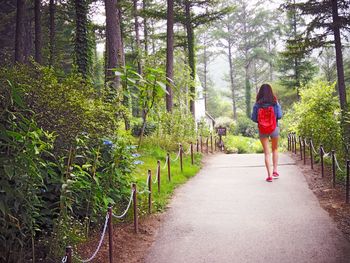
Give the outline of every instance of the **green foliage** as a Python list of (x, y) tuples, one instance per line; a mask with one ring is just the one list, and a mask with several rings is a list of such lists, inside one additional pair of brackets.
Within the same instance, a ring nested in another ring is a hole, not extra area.
[[(134, 167), (133, 148), (129, 147), (131, 143), (130, 137), (120, 131), (108, 130), (108, 125), (112, 123), (116, 127), (116, 115), (111, 105), (94, 96), (87, 86), (86, 94), (78, 85), (85, 87), (81, 79), (68, 76), (66, 82), (59, 79), (50, 69), (21, 67), (16, 76), (16, 69), (6, 69), (2, 71), (0, 91), (1, 105), (0, 103), (1, 115), (0, 151), (2, 158), (0, 158), (1, 186), (0, 216), (1, 240), (7, 240), (0, 249), (5, 252), (0, 256), (26, 261), (28, 257), (18, 251), (31, 251), (30, 243), (34, 245), (50, 239), (45, 248), (51, 247), (50, 251), (44, 252), (56, 255), (62, 252), (67, 242), (73, 244), (82, 240), (88, 231), (91, 224), (95, 225), (100, 222), (109, 203), (116, 207), (123, 206), (130, 190), (130, 175)], [(41, 128), (35, 121), (40, 120)], [(48, 127), (55, 133), (47, 132)], [(4, 77), (9, 77), (10, 81), (6, 81)], [(55, 150), (54, 145), (61, 148)], [(37, 79), (31, 76), (37, 74)]]
[(262, 153), (263, 151), (262, 145), (258, 139), (248, 138), (250, 137), (238, 136), (229, 135), (223, 138), (225, 147), (227, 153), (239, 153), (237, 154), (244, 153)]
[[(132, 135), (138, 137), (141, 135), (142, 126), (143, 122), (142, 118), (133, 118), (131, 124)], [(145, 126), (144, 133), (145, 136), (150, 135), (156, 130), (157, 126), (153, 121), (149, 120), (146, 124)]]
[(258, 134), (258, 131), (257, 124), (252, 121), (247, 117), (242, 115), (243, 116), (239, 116), (236, 123), (236, 126), (233, 132), (234, 135), (241, 135), (247, 137), (257, 138)]
[[(150, 144), (161, 147), (163, 149), (172, 150), (176, 151), (178, 148), (178, 143), (193, 141), (194, 143), (195, 133), (195, 124), (193, 118), (191, 114), (184, 114), (178, 109), (174, 109), (172, 113), (164, 111), (160, 111), (151, 115), (153, 122), (157, 124), (156, 132), (145, 138), (145, 143)], [(206, 131), (204, 128), (202, 132)]]
[(39, 126), (50, 132), (54, 132), (57, 136), (55, 147), (56, 151), (61, 151), (69, 148), (70, 145), (74, 143), (76, 137), (83, 132), (87, 132), (94, 139), (100, 136), (109, 136), (113, 135), (118, 126), (118, 117), (122, 110), (117, 101), (106, 102), (103, 96), (97, 97), (95, 91), (90, 84), (85, 82), (79, 75), (73, 74), (62, 76), (48, 68), (39, 66), (29, 67), (23, 65), (12, 68), (2, 68), (0, 71), (0, 84), (6, 85), (7, 80), (15, 84), (17, 89), (22, 91), (24, 95), (24, 103), (36, 114), (35, 118)]
[(54, 136), (38, 127), (32, 117), (32, 113), (27, 111), (20, 106), (24, 104), (20, 98), (20, 94), (15, 88), (9, 89), (5, 89), (1, 88), (5, 95), (1, 105), (1, 110), (0, 121), (1, 125), (0, 136), (0, 172), (1, 176), (0, 181), (0, 238), (2, 241), (0, 246), (1, 254), (1, 261), (25, 261), (23, 253), (15, 254), (12, 251), (21, 251), (27, 249), (31, 239), (35, 239), (37, 234), (40, 230), (40, 225), (48, 223), (44, 215), (52, 215), (53, 212), (45, 205), (44, 194), (47, 189), (46, 183), (52, 176), (56, 176), (55, 165), (51, 151), (53, 147)]
[(323, 82), (319, 81), (302, 88), (300, 93), (301, 97), (301, 101), (294, 104), (292, 109), (285, 116), (284, 123), (289, 124), (288, 131), (294, 131), (303, 136), (309, 138), (313, 138), (315, 145), (323, 144), (327, 152), (332, 149), (337, 150), (341, 150), (341, 137), (340, 114), (338, 99), (335, 93), (335, 85), (329, 85)]
[[(178, 159), (176, 162), (171, 162), (171, 182), (168, 182), (167, 167), (164, 167), (165, 159), (167, 151), (159, 146), (155, 145), (153, 141), (146, 138), (140, 150), (140, 159), (143, 163), (137, 166), (133, 174), (136, 179), (140, 191), (146, 188), (147, 190), (146, 179), (146, 173), (149, 168), (152, 172), (153, 180), (155, 180), (157, 160), (161, 160), (161, 191), (158, 195), (157, 188), (157, 183), (153, 183), (152, 188), (154, 192), (153, 197), (153, 210), (162, 211), (166, 206), (169, 201), (172, 194), (176, 187), (184, 183), (198, 172), (201, 166), (201, 154), (194, 154), (194, 165), (191, 164), (191, 159), (190, 155), (184, 155), (183, 160), (183, 172), (181, 172), (180, 163)], [(141, 207), (141, 213), (145, 213), (147, 211), (148, 199), (148, 195), (139, 195), (139, 203)], [(171, 159), (176, 159), (178, 147), (174, 152), (170, 152)], [(186, 144), (184, 150), (186, 153), (190, 146)]]

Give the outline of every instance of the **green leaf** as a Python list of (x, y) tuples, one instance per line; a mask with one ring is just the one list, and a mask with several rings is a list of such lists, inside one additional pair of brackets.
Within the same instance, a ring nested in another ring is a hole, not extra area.
[(166, 91), (166, 86), (163, 82), (157, 81), (156, 81), (160, 88), (161, 87), (167, 95), (168, 94), (169, 94), (167, 90)]

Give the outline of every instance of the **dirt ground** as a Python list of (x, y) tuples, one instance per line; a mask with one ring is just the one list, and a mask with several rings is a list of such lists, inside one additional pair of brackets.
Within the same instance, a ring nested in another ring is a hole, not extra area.
[[(143, 261), (147, 251), (154, 241), (159, 228), (164, 217), (164, 213), (160, 214), (155, 214), (139, 219), (139, 233), (135, 235), (133, 223), (114, 224), (113, 229), (114, 235), (113, 239), (114, 249), (113, 253), (115, 263), (121, 262), (126, 263), (139, 263)], [(79, 253), (79, 257), (85, 259), (93, 254), (99, 241), (99, 236), (96, 235), (88, 242), (81, 245), (78, 249)], [(109, 262), (108, 239), (108, 234), (107, 232), (102, 246), (96, 257), (92, 262), (101, 263)]]
[(325, 167), (325, 175), (322, 179), (321, 172), (321, 168), (320, 164), (314, 164), (314, 168), (312, 171), (310, 164), (310, 160), (307, 161), (305, 166), (301, 160), (299, 155), (291, 154), (297, 164), (301, 169), (308, 183), (310, 189), (311, 189), (318, 199), (322, 208), (326, 210), (336, 223), (338, 227), (344, 234), (346, 238), (350, 241), (350, 204), (345, 204), (345, 187), (342, 185), (337, 185), (334, 189), (332, 183), (331, 171), (330, 167)]
[[(338, 185), (334, 188), (332, 187), (331, 176), (331, 171), (325, 168), (325, 177), (321, 178), (321, 169), (319, 164), (314, 164), (314, 170), (311, 169), (309, 161), (304, 165), (299, 156), (292, 155), (298, 165), (302, 171), (308, 183), (310, 188), (318, 198), (321, 206), (325, 209), (334, 220), (346, 237), (350, 242), (350, 204), (345, 204), (345, 190), (344, 186)], [(154, 214), (140, 219), (139, 226), (139, 234), (135, 234), (132, 223), (115, 224), (113, 241), (114, 245), (114, 262), (133, 263), (139, 263), (144, 262), (144, 258), (148, 250), (154, 241), (165, 214), (165, 212), (160, 214)], [(99, 234), (97, 234), (88, 242), (81, 245), (78, 249), (80, 258), (86, 258), (94, 252), (99, 239)], [(93, 262), (102, 263), (109, 262), (108, 247), (108, 236), (107, 233), (100, 251)]]

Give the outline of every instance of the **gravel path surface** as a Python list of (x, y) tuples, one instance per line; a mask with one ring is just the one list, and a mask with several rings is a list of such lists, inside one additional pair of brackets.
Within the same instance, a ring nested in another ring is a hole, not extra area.
[(322, 209), (313, 193), (309, 190), (306, 180), (292, 159), (286, 154), (281, 154), (279, 172), (281, 177), (270, 184), (265, 181), (265, 171), (262, 154), (231, 155), (217, 154), (209, 159), (199, 174), (182, 187), (177, 190), (155, 242), (152, 246), (146, 258), (147, 263), (159, 263), (234, 262), (240, 263), (247, 262), (274, 262), (282, 263), (286, 262), (301, 263), (350, 263), (350, 244), (343, 236), (327, 213)]

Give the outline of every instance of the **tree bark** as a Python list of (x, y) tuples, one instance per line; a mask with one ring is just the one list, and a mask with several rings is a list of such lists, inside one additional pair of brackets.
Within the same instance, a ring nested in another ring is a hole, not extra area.
[(76, 61), (78, 69), (78, 72), (82, 74), (82, 75), (86, 80), (88, 73), (89, 68), (88, 49), (88, 38), (87, 17), (88, 7), (85, 0), (75, 0), (76, 22), (75, 46), (75, 51)]
[(337, 83), (339, 96), (340, 106), (344, 115), (345, 112), (346, 114), (347, 106), (346, 91), (345, 86), (344, 71), (343, 60), (342, 49), (340, 31), (340, 27), (339, 29), (340, 24), (338, 12), (337, 0), (332, 0), (332, 7), (333, 27), (334, 35), (335, 49), (336, 55), (337, 77)]
[(107, 55), (107, 69), (106, 80), (111, 82), (112, 87), (116, 90), (119, 88), (120, 82), (120, 78), (110, 69), (116, 69), (119, 65), (118, 60), (121, 56), (121, 50), (117, 49), (121, 46), (120, 24), (117, 7), (117, 0), (105, 0), (106, 25), (106, 33)]
[(25, 50), (24, 52), (25, 46), (25, 15), (26, 1), (24, 0), (17, 0), (16, 24), (15, 45), (15, 62), (21, 63), (25, 63), (27, 58), (25, 56)]
[(207, 38), (206, 40), (207, 35), (205, 35), (204, 46), (203, 54), (204, 58), (204, 80), (203, 95), (204, 99), (205, 111), (207, 111), (207, 96), (208, 92), (207, 87), (207, 81), (208, 65), (207, 42)]
[(193, 116), (195, 117), (195, 97), (196, 93), (195, 86), (195, 77), (196, 75), (195, 66), (194, 35), (194, 33), (191, 16), (191, 5), (189, 0), (185, 0), (185, 16), (187, 36), (188, 57), (189, 65), (191, 70), (191, 74), (192, 82), (190, 88), (190, 110)]
[(41, 20), (41, 0), (35, 0), (34, 4), (35, 16), (35, 60), (37, 63), (42, 64), (42, 39)]
[(139, 30), (138, 14), (137, 5), (137, 0), (133, 0), (133, 8), (134, 24), (136, 43), (136, 49), (135, 47), (136, 52), (136, 56), (138, 69), (138, 73), (141, 75), (142, 75), (142, 71), (141, 54), (141, 48)]
[(251, 113), (251, 89), (249, 80), (248, 71), (248, 66), (246, 66), (245, 69), (245, 89), (246, 107), (246, 114), (250, 119)]
[[(148, 56), (148, 27), (147, 23), (148, 23), (146, 15), (143, 19), (144, 33), (144, 41), (145, 55)], [(147, 10), (147, 0), (143, 0), (143, 9), (144, 11)]]
[(173, 102), (173, 94), (172, 90), (173, 84), (173, 64), (174, 54), (173, 56), (174, 50), (174, 33), (173, 29), (174, 23), (174, 0), (167, 0), (167, 47), (166, 68), (166, 89), (168, 93), (166, 95), (166, 108), (168, 112), (172, 112)]
[(54, 64), (55, 43), (55, 0), (50, 0), (49, 5), (49, 27), (50, 31), (49, 36), (49, 65), (51, 68)]
[(228, 52), (229, 68), (230, 80), (232, 96), (233, 115), (233, 119), (236, 120), (237, 120), (237, 115), (236, 100), (235, 91), (234, 78), (233, 65), (232, 48), (232, 44), (230, 39), (229, 38), (228, 47)]

